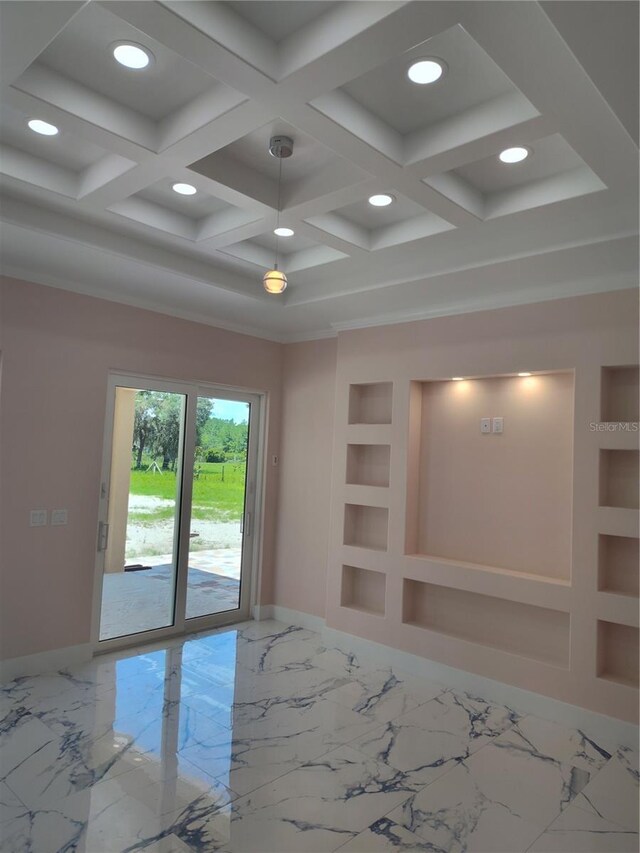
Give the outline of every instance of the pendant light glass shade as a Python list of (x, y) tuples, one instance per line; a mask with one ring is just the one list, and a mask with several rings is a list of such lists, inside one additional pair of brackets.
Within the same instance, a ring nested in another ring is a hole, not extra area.
[(281, 294), (287, 288), (287, 279), (285, 273), (275, 268), (266, 272), (263, 277), (263, 284), (266, 291), (271, 294)]

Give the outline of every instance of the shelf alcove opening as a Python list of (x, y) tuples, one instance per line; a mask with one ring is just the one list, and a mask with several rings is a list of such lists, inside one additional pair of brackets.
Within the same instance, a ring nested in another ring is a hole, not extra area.
[(344, 516), (344, 544), (374, 550), (383, 551), (387, 550), (388, 530), (388, 508), (367, 506), (355, 504), (346, 504)]
[(637, 422), (640, 416), (639, 411), (639, 366), (620, 366), (618, 367), (603, 367), (602, 372), (602, 378), (601, 421), (606, 422)]
[(639, 635), (639, 629), (634, 627), (605, 621), (598, 621), (598, 631), (597, 635), (598, 649), (598, 676), (605, 679), (630, 686), (638, 687), (639, 681), (639, 653), (638, 649)]
[(403, 622), (473, 643), (498, 649), (513, 654), (566, 668), (569, 664), (570, 615), (565, 612), (425, 582), (405, 579), (403, 585)]
[(347, 448), (347, 461), (346, 480), (347, 484), (385, 487), (389, 487), (390, 463), (390, 445), (358, 444), (349, 444)]
[[(407, 461), (408, 473), (406, 552), (463, 563), (565, 580), (571, 573), (573, 477), (574, 375), (571, 370), (525, 377), (499, 376), (459, 381), (431, 381), (418, 383), (411, 404), (410, 422), (414, 425)], [(481, 420), (503, 417), (503, 433), (482, 433)]]
[(639, 452), (635, 450), (624, 450), (602, 449), (600, 453), (600, 506), (635, 509), (639, 509), (639, 497), (638, 486), (640, 473), (639, 460)]
[(392, 382), (381, 382), (379, 383), (351, 384), (349, 390), (349, 409), (348, 420), (349, 424), (390, 424), (392, 420)]
[(385, 615), (385, 600), (386, 578), (384, 573), (348, 565), (342, 565), (341, 606), (377, 615)]
[(598, 589), (602, 591), (638, 597), (639, 593), (640, 557), (639, 538), (600, 534), (599, 538), (598, 561)]

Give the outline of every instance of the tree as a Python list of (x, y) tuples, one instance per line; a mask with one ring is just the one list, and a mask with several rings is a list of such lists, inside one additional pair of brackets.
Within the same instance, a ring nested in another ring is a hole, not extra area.
[(155, 392), (147, 391), (140, 391), (136, 393), (135, 402), (134, 425), (134, 437), (133, 450), (136, 454), (136, 468), (140, 469), (142, 465), (142, 458), (145, 448), (150, 449), (155, 438), (157, 426), (157, 414), (154, 396)]
[[(133, 451), (136, 455), (136, 468), (142, 468), (142, 458), (145, 451), (154, 458), (162, 457), (162, 470), (175, 470), (180, 444), (181, 435), (184, 423), (184, 397), (179, 394), (164, 392), (140, 391), (136, 394), (135, 407)], [(202, 432), (213, 410), (213, 401), (205, 397), (200, 397), (197, 402), (196, 413), (196, 444), (200, 445)]]

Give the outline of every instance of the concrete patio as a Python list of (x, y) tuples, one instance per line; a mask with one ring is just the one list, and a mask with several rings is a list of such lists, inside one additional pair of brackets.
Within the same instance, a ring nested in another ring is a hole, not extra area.
[[(166, 626), (172, 624), (175, 574), (171, 554), (136, 558), (134, 562), (151, 567), (137, 571), (105, 573), (103, 585), (100, 640), (108, 639)], [(241, 548), (195, 552), (190, 555), (187, 588), (187, 618), (229, 611), (239, 607)]]

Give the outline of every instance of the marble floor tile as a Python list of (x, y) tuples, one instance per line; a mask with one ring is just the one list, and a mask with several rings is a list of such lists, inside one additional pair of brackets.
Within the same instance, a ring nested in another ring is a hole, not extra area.
[(629, 749), (619, 748), (607, 764), (581, 792), (575, 800), (576, 805), (606, 820), (632, 831), (639, 832), (639, 801), (640, 789), (638, 767), (638, 753)]
[(593, 813), (589, 813), (575, 805), (571, 805), (544, 831), (529, 849), (528, 853), (592, 853), (636, 853), (640, 848), (640, 837), (637, 832), (625, 829), (600, 817)]
[(405, 803), (402, 809), (390, 813), (389, 817), (444, 850), (482, 850), (511, 851), (525, 850), (535, 839), (585, 787), (590, 777), (590, 772), (532, 752), (511, 747), (506, 734), (503, 742), (498, 738), (466, 759)]
[(267, 853), (329, 853), (355, 837), (380, 816), (392, 809), (415, 791), (407, 776), (365, 756), (347, 746), (339, 748), (317, 760), (309, 762), (213, 814), (196, 816), (191, 818), (177, 815), (171, 830), (188, 844), (190, 835), (196, 832), (203, 849)]
[(520, 717), (505, 706), (495, 706), (480, 699), (446, 690), (435, 698), (392, 720), (383, 727), (354, 741), (353, 746), (375, 759), (386, 762), (401, 771), (410, 772), (425, 785), (433, 781), (509, 728)]
[(271, 621), (249, 623), (98, 657), (69, 670), (0, 684), (0, 848), (3, 853), (242, 853), (422, 851), (456, 853), (466, 851), (626, 851), (637, 843), (638, 755), (611, 743), (595, 742), (580, 732), (384, 667), (374, 658), (326, 645), (315, 632)]
[(387, 817), (382, 817), (353, 839), (338, 849), (338, 853), (422, 853), (434, 853), (434, 846)]
[(406, 675), (395, 673), (389, 669), (378, 669), (371, 672), (359, 674), (352, 680), (330, 693), (328, 698), (363, 715), (372, 720), (384, 723), (400, 716), (443, 693), (444, 688), (436, 684), (427, 684), (419, 679)]
[(232, 732), (226, 731), (224, 735), (183, 750), (184, 756), (217, 778), (236, 793), (242, 795), (345, 743), (376, 727), (376, 723), (349, 709), (327, 700), (321, 700), (306, 707), (298, 708), (285, 708), (242, 726), (235, 726)]
[(611, 759), (611, 753), (602, 745), (589, 738), (579, 730), (566, 727), (553, 722), (529, 715), (516, 722), (500, 739), (500, 744), (508, 745), (514, 751), (520, 750), (541, 758), (545, 756), (592, 772), (600, 769)]
[(4, 782), (0, 782), (0, 824), (9, 820), (14, 819), (28, 811), (22, 802)]
[(421, 790), (396, 809), (388, 813), (389, 819), (417, 835), (431, 847), (426, 849), (459, 853), (523, 853), (541, 833), (547, 824), (542, 816), (539, 823), (528, 820), (509, 801), (504, 801), (485, 782), (482, 776), (478, 777), (462, 762), (436, 781)]

